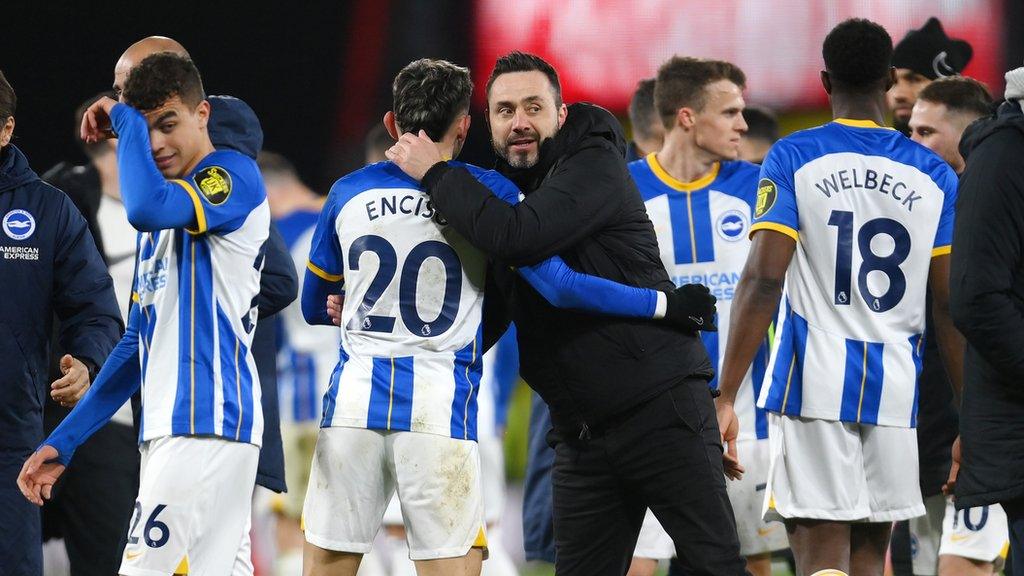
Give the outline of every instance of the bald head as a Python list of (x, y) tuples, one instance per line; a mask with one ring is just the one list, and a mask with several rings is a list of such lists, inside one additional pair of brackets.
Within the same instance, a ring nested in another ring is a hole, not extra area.
[(130, 70), (145, 58), (150, 55), (161, 52), (171, 52), (186, 57), (190, 57), (187, 51), (180, 43), (173, 39), (161, 36), (150, 36), (138, 41), (130, 46), (120, 57), (115, 66), (114, 75), (114, 90), (119, 96), (123, 89), (125, 81)]

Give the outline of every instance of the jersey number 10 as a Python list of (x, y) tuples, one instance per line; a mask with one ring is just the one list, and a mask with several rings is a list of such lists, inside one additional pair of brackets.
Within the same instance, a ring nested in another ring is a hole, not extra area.
[[(430, 240), (416, 245), (407, 255), (401, 271), (399, 290), (399, 304), (402, 321), (411, 333), (425, 337), (439, 336), (451, 328), (457, 315), (460, 302), (462, 282), (462, 267), (460, 258), (451, 246), (440, 241)], [(396, 318), (369, 314), (380, 297), (390, 285), (398, 269), (398, 258), (393, 245), (381, 236), (365, 235), (356, 239), (350, 247), (348, 258), (351, 270), (359, 270), (359, 258), (366, 250), (375, 253), (379, 261), (379, 267), (351, 321), (347, 325), (348, 330), (392, 333)], [(436, 257), (443, 265), (445, 274), (444, 297), (438, 317), (428, 322), (421, 317), (417, 308), (417, 292), (421, 267), (427, 259)]]
[[(908, 258), (911, 248), (911, 238), (906, 228), (896, 220), (885, 218), (877, 218), (865, 222), (856, 234), (859, 251), (862, 261), (857, 276), (858, 290), (862, 298), (874, 312), (881, 313), (892, 309), (900, 302), (906, 291), (906, 278), (900, 266)], [(838, 230), (835, 272), (834, 304), (838, 306), (849, 306), (851, 301), (852, 269), (852, 254), (854, 231), (854, 213), (847, 211), (833, 211), (828, 222), (828, 226), (835, 226)], [(871, 242), (879, 234), (886, 234), (894, 240), (894, 250), (889, 254), (881, 257), (872, 251)], [(868, 286), (868, 275), (873, 271), (881, 272), (888, 278), (888, 287), (884, 293), (879, 295), (872, 294)]]

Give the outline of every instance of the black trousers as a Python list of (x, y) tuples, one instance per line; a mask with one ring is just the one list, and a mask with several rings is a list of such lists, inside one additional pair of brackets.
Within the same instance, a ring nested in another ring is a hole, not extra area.
[(108, 576), (118, 573), (129, 523), (138, 489), (140, 458), (136, 434), (131, 426), (110, 422), (77, 449), (71, 464), (54, 487), (53, 498), (43, 506), (43, 539), (62, 537), (68, 554), (72, 576)]
[(720, 435), (712, 397), (705, 380), (691, 379), (618, 418), (604, 430), (592, 430), (590, 439), (567, 439), (554, 432), (551, 438), (556, 453), (552, 476), (556, 554), (556, 573), (560, 576), (622, 576), (628, 570), (646, 509), (650, 508), (676, 544), (678, 559), (688, 575), (730, 576), (746, 574), (745, 561), (741, 558), (733, 511), (726, 492)]

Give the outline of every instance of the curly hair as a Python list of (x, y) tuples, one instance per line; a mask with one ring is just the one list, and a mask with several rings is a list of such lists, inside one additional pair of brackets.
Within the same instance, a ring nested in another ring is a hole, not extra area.
[(891, 37), (881, 25), (865, 19), (851, 18), (840, 23), (831, 30), (823, 42), (822, 53), (825, 66), (833, 83), (851, 92), (867, 92), (884, 87), (884, 81), (892, 67), (893, 45)]
[(193, 62), (187, 57), (170, 52), (159, 52), (146, 57), (130, 71), (122, 93), (122, 101), (139, 110), (151, 110), (156, 109), (175, 96), (179, 97), (183, 103), (191, 107), (196, 106), (206, 98), (200, 74)]

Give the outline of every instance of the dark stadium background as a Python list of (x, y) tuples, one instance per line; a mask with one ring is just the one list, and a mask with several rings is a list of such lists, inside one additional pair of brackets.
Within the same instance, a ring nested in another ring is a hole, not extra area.
[[(44, 0), (3, 0), (0, 6), (0, 67), (19, 95), (15, 140), (39, 174), (61, 161), (85, 162), (77, 144), (73, 112), (83, 100), (110, 87), (115, 59), (134, 41), (152, 34), (171, 36), (187, 47), (202, 72), (208, 93), (240, 96), (254, 108), (264, 126), (265, 148), (288, 156), (309, 186), (325, 194), (334, 180), (362, 164), (364, 136), (390, 106), (390, 81), (400, 68), (417, 57), (439, 57), (472, 67), (477, 86), (472, 133), (461, 159), (487, 166), (492, 162), (479, 96), (495, 56), (515, 48), (536, 52), (551, 60), (561, 72), (567, 99), (583, 98), (604, 104), (625, 120), (625, 105), (635, 80), (655, 74), (658, 62), (675, 52), (734, 60), (748, 72), (748, 102), (771, 105), (778, 113), (784, 133), (828, 120), (829, 113), (817, 80), (821, 40), (834, 23), (853, 15), (882, 21), (896, 41), (932, 15), (940, 16), (951, 36), (966, 38), (974, 44), (977, 58), (965, 72), (986, 81), (997, 95), (1002, 93), (1002, 72), (1024, 64), (1024, 0), (409, 0), (250, 2), (207, 1), (151, 2)], [(520, 385), (513, 400), (506, 439), (507, 468), (512, 479), (523, 472), (529, 399), (526, 387)], [(528, 574), (551, 574), (549, 569), (537, 568)]]
[[(967, 69), (1001, 92), (1001, 72), (1024, 62), (1024, 1), (990, 0), (876, 2), (789, 0), (566, 2), (487, 0), (398, 0), (286, 2), (85, 2), (13, 0), (0, 8), (0, 66), (19, 95), (15, 140), (40, 173), (60, 160), (84, 160), (74, 140), (73, 111), (81, 101), (110, 86), (116, 57), (132, 42), (152, 33), (170, 36), (185, 44), (201, 69), (209, 94), (231, 94), (247, 101), (259, 114), (266, 136), (265, 148), (288, 155), (308, 183), (324, 194), (335, 178), (360, 165), (363, 136), (390, 106), (389, 80), (405, 64), (418, 57), (440, 57), (471, 66), (479, 86), (487, 76), (494, 55), (517, 47), (536, 51), (555, 61), (563, 76), (567, 98), (581, 97), (600, 102), (621, 115), (633, 80), (654, 74), (660, 56), (689, 49), (698, 55), (737, 59), (751, 77), (750, 102), (770, 103), (779, 91), (765, 88), (803, 81), (820, 66), (818, 52), (800, 54), (802, 69), (780, 61), (778, 49), (798, 31), (813, 45), (838, 20), (854, 14), (886, 22), (897, 41), (907, 28), (920, 26), (929, 14), (942, 14), (951, 36), (966, 35), (986, 61)], [(785, 130), (825, 119), (822, 96), (811, 78), (803, 96), (775, 103)], [(655, 10), (659, 5), (672, 7), (678, 25), (709, 19), (707, 38), (650, 34), (668, 15)], [(478, 110), (464, 159), (488, 165), (490, 156), (482, 114)], [(727, 25), (745, 18), (779, 22), (779, 29), (748, 36)], [(758, 71), (778, 69), (784, 72), (758, 75)]]

